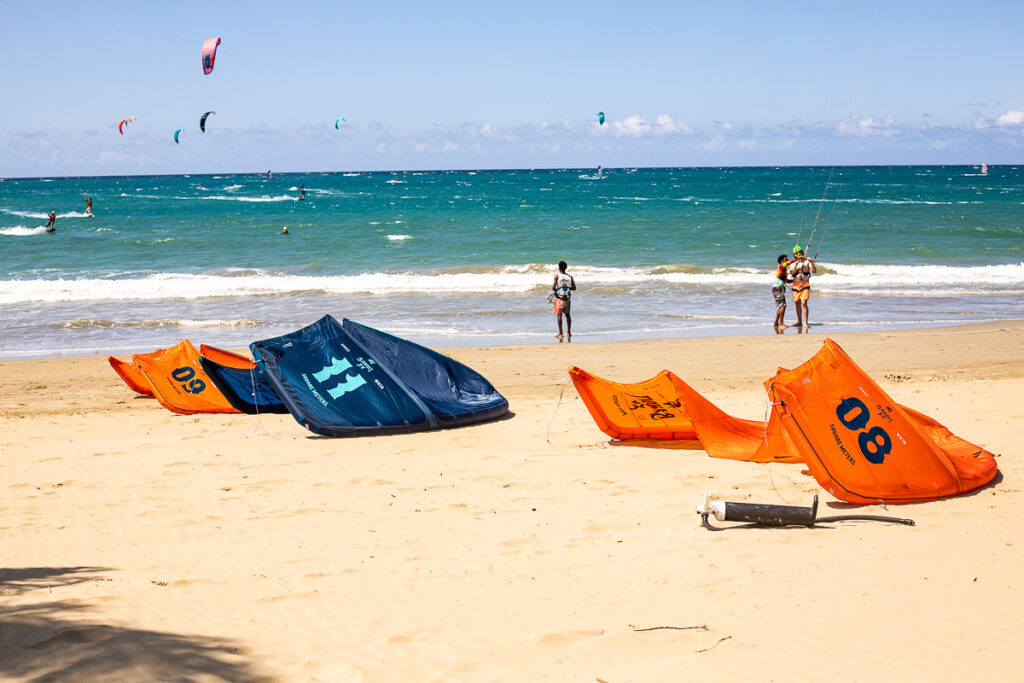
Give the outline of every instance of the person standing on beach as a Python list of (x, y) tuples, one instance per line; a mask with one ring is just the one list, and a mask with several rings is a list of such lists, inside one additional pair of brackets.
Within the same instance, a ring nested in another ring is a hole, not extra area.
[(54, 222), (55, 224), (56, 215), (54, 211), (51, 211), (48, 216), (49, 218), (48, 222), (45, 227), (47, 232), (51, 232), (51, 233), (55, 232)]
[(786, 272), (792, 283), (792, 292), (797, 318), (797, 325), (805, 330), (809, 327), (808, 310), (808, 303), (810, 292), (810, 276), (816, 272), (816, 267), (813, 259), (805, 258), (803, 249), (797, 244), (794, 248), (794, 260), (788, 265)]
[(777, 257), (777, 265), (774, 282), (772, 288), (772, 292), (777, 308), (773, 326), (776, 330), (786, 329), (788, 326), (783, 323), (787, 305), (786, 300), (787, 267), (792, 261), (788, 259), (787, 255), (782, 254)]
[(576, 290), (576, 285), (573, 277), (566, 272), (567, 266), (566, 261), (560, 261), (558, 265), (559, 273), (555, 276), (552, 287), (553, 297), (553, 311), (556, 315), (558, 333), (556, 337), (561, 344), (563, 340), (563, 328), (562, 317), (565, 315), (567, 339), (570, 344), (572, 339), (571, 328), (571, 292)]

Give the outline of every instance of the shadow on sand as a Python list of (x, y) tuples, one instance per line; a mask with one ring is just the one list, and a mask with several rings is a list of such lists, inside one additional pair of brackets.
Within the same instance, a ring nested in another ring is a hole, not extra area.
[(250, 681), (269, 678), (258, 674), (242, 659), (240, 644), (226, 640), (194, 637), (95, 623), (88, 618), (88, 605), (68, 602), (24, 601), (16, 598), (54, 587), (104, 580), (104, 567), (41, 567), (0, 570), (0, 680), (149, 680), (172, 681), (211, 680)]

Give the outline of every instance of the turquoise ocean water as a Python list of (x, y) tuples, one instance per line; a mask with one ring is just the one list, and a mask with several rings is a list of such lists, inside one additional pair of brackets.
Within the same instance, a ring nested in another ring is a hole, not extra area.
[[(0, 358), (150, 351), (183, 339), (231, 348), (296, 329), (326, 314), (353, 319), (431, 346), (553, 342), (554, 322), (546, 297), (559, 259), (567, 260), (580, 288), (573, 299), (574, 341), (747, 333), (770, 334), (774, 307), (769, 289), (776, 258), (800, 241), (818, 254), (819, 273), (812, 281), (811, 334), (1024, 318), (1024, 169), (1009, 167), (939, 167), (612, 169), (600, 179), (593, 169), (307, 174), (261, 174), (4, 179), (0, 183)], [(58, 214), (53, 235), (42, 228), (51, 209)], [(93, 216), (85, 216), (85, 196), (94, 198)], [(792, 304), (786, 322), (796, 322)]]

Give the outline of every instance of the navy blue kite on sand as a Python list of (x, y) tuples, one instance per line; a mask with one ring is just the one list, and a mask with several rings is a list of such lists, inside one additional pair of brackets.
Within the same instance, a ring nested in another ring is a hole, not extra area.
[(242, 368), (226, 365), (202, 354), (199, 359), (203, 369), (217, 388), (235, 409), (247, 414), (270, 413), (285, 413), (289, 412), (259, 367)]
[(483, 376), (466, 366), (428, 348), (346, 319), (341, 324), (329, 315), (312, 324), (288, 335), (255, 342), (250, 345), (253, 356), (279, 397), (298, 422), (314, 433), (330, 436), (352, 436), (410, 432), (468, 425), (500, 417), (508, 412), (508, 402)]

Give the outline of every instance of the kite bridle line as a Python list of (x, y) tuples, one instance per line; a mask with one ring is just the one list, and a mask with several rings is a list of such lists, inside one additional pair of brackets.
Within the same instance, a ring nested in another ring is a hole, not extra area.
[(559, 395), (555, 406), (553, 410), (551, 419), (547, 428), (546, 441), (551, 446), (550, 435), (550, 431), (563, 397), (566, 388), (570, 384), (571, 380), (565, 379), (561, 384)]
[[(770, 393), (772, 385), (771, 384), (765, 393), (766, 406), (763, 424), (763, 441), (766, 447), (768, 443), (767, 427), (772, 406), (785, 404), (781, 401), (777, 402), (772, 402)], [(772, 488), (781, 500), (788, 505), (790, 504), (778, 489), (774, 481), (772, 465), (773, 461), (769, 460), (767, 464), (768, 466), (769, 477)]]
[[(905, 19), (910, 3), (905, 3), (897, 25), (890, 38), (887, 52), (874, 84), (874, 90), (871, 96), (872, 101), (876, 101), (881, 81), (891, 59), (897, 36)], [(842, 151), (844, 140), (841, 137), (835, 160), (826, 182), (812, 228), (811, 234), (804, 248), (809, 253), (830, 183)], [(815, 250), (813, 259), (817, 260), (820, 249), (831, 223), (832, 216), (839, 200), (844, 182), (841, 180), (835, 197), (832, 201), (832, 206), (821, 237)], [(854, 109), (852, 105), (848, 118), (848, 127), (852, 124)], [(803, 228), (803, 217), (801, 217), (801, 233)], [(839, 36), (841, 43), (842, 28)], [(810, 181), (807, 189), (809, 196)], [(844, 11), (844, 25), (845, 23), (845, 9)]]

